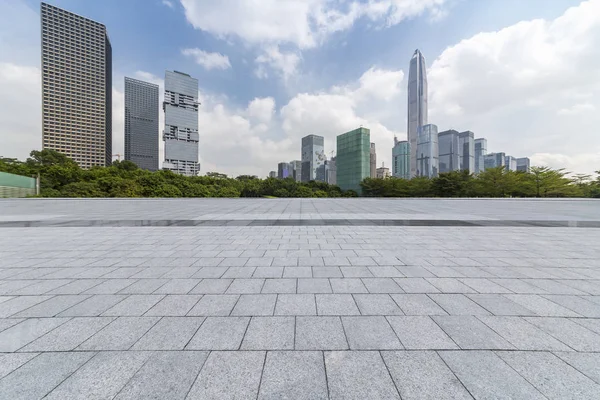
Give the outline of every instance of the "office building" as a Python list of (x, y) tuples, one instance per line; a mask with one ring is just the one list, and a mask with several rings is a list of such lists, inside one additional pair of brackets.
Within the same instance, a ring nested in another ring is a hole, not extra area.
[(417, 176), (424, 177), (433, 178), (438, 176), (439, 168), (439, 161), (438, 156), (439, 152), (438, 145), (438, 137), (437, 126), (433, 124), (429, 124), (419, 127), (418, 131), (417, 152)]
[(292, 177), (298, 182), (302, 181), (301, 180), (302, 162), (299, 160), (295, 160), (290, 162), (292, 170)]
[(304, 182), (308, 182), (312, 180), (324, 181), (325, 179), (324, 162), (326, 158), (324, 150), (324, 138), (321, 136), (313, 135), (309, 135), (302, 138), (301, 157), (302, 164), (301, 181)]
[(386, 167), (382, 165), (382, 167), (376, 169), (376, 178), (380, 179), (384, 179), (390, 176), (389, 168)]
[(280, 179), (293, 178), (293, 165), (290, 163), (286, 162), (282, 162), (278, 164), (278, 170), (277, 177)]
[(331, 185), (335, 185), (337, 184), (336, 175), (336, 157), (332, 157), (331, 159), (325, 161), (326, 184), (327, 183)]
[(165, 114), (165, 128), (163, 132), (163, 139), (165, 143), (165, 157), (163, 168), (182, 175), (191, 176), (197, 176), (200, 170), (199, 160), (198, 101), (198, 80), (185, 73), (174, 71), (165, 71), (165, 91), (163, 107)]
[(410, 148), (410, 176), (411, 178), (417, 175), (417, 153), (418, 127), (428, 124), (428, 95), (425, 58), (417, 48), (414, 53), (410, 62), (408, 84), (408, 114), (407, 112), (408, 124), (407, 129)]
[(439, 155), (439, 173), (445, 173), (458, 170), (460, 166), (459, 137), (459, 132), (455, 130), (448, 130), (439, 133), (438, 137)]
[(377, 170), (376, 163), (376, 152), (375, 143), (370, 143), (370, 176), (371, 178), (375, 178), (377, 177), (376, 168)]
[(505, 153), (501, 152), (499, 153), (492, 153), (484, 155), (484, 169), (494, 168), (499, 167), (504, 167), (505, 165)]
[(105, 25), (45, 3), (41, 3), (42, 129), (42, 148), (59, 151), (75, 161), (83, 168), (111, 165), (112, 159), (112, 50)]
[(464, 131), (459, 134), (459, 170), (463, 171), (464, 170), (469, 171), (469, 173), (475, 173), (475, 158), (474, 137), (474, 133), (470, 131)]
[(487, 140), (484, 138), (479, 138), (474, 140), (475, 162), (475, 174), (478, 174), (484, 171), (484, 155), (487, 154)]
[(152, 171), (158, 170), (159, 166), (159, 86), (154, 84), (127, 77), (125, 77), (125, 89), (124, 93), (125, 107), (124, 121), (125, 159), (134, 163), (140, 168)]
[(410, 146), (408, 141), (398, 141), (396, 137), (394, 137), (394, 146), (392, 150), (392, 173), (394, 177), (405, 179), (410, 179)]
[(523, 157), (521, 158), (517, 158), (516, 161), (516, 170), (518, 171), (522, 171), (528, 173), (530, 172), (530, 159), (527, 157)]
[(510, 156), (506, 156), (505, 159), (505, 167), (507, 171), (517, 171), (517, 159), (514, 157)]
[(271, 178), (277, 178), (277, 171), (270, 171), (268, 177)]
[(337, 136), (336, 175), (337, 185), (343, 190), (353, 190), (360, 194), (361, 192), (360, 182), (364, 179), (370, 176), (370, 131), (366, 128), (361, 127), (359, 128)]

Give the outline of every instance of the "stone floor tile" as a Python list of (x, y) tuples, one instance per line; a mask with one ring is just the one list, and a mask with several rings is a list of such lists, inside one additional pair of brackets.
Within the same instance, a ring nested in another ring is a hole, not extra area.
[(158, 322), (159, 317), (119, 317), (107, 326), (90, 338), (78, 346), (77, 350), (127, 350), (136, 342), (154, 325)]
[(403, 313), (394, 300), (387, 294), (354, 294), (354, 298), (362, 315), (403, 315)]
[(294, 345), (295, 317), (253, 317), (248, 327), (241, 346), (241, 350), (294, 350)]
[(189, 342), (185, 349), (198, 350), (238, 350), (247, 329), (250, 317), (208, 317)]
[(360, 315), (359, 310), (351, 294), (316, 294), (317, 315)]
[(232, 312), (231, 315), (242, 316), (269, 316), (273, 315), (277, 297), (275, 294), (245, 294), (241, 295)]
[(291, 316), (304, 315), (316, 315), (316, 310), (315, 295), (311, 294), (278, 294), (275, 310), (275, 315), (287, 315)]
[(362, 278), (363, 284), (366, 286), (369, 293), (405, 293), (392, 278)]
[(392, 278), (405, 277), (395, 266), (371, 266), (367, 267), (374, 277), (381, 278)]
[(459, 279), (453, 278), (424, 278), (429, 282), (443, 293), (459, 293), (463, 294), (468, 293), (475, 293), (475, 290), (461, 282)]
[(32, 317), (52, 317), (73, 306), (87, 299), (90, 296), (84, 295), (57, 295), (52, 298), (13, 315), (15, 317), (31, 318)]
[(169, 281), (166, 279), (139, 279), (134, 283), (119, 291), (118, 294), (151, 294)]
[(141, 316), (164, 298), (164, 295), (131, 295), (111, 308), (102, 313), (103, 316)]
[(381, 351), (382, 357), (396, 385), (403, 400), (449, 400), (472, 399), (470, 394), (437, 354), (432, 351)]
[(469, 286), (477, 292), (483, 294), (495, 294), (512, 293), (511, 291), (495, 283), (488, 279), (484, 278), (459, 278), (458, 280), (464, 284)]
[(407, 349), (428, 350), (459, 349), (454, 341), (428, 316), (389, 316), (387, 319), (398, 337), (403, 346)]
[(592, 331), (598, 334), (600, 334), (600, 319), (596, 318), (572, 318), (571, 320), (576, 323), (583, 326)]
[(6, 318), (18, 313), (29, 308), (38, 304), (44, 302), (53, 296), (19, 296), (11, 299), (0, 304), (0, 318)]
[(51, 295), (59, 294), (66, 295), (73, 295), (80, 294), (85, 291), (90, 289), (104, 282), (104, 279), (82, 279), (78, 280), (75, 280), (65, 285), (64, 285), (45, 293)]
[(331, 286), (328, 279), (322, 278), (309, 279), (305, 278), (299, 278), (298, 280), (297, 293), (331, 293), (332, 291)]
[(462, 294), (430, 294), (429, 297), (433, 300), (450, 315), (490, 315), (490, 312), (480, 306)]
[(416, 278), (394, 278), (395, 282), (401, 287), (404, 292), (409, 293), (438, 293), (441, 291), (423, 278), (414, 277)]
[(306, 267), (295, 267), (285, 266), (284, 269), (283, 278), (311, 278), (312, 276), (312, 269), (310, 266)]
[(312, 267), (312, 276), (315, 278), (340, 278), (343, 276), (339, 267), (335, 266), (333, 267)]
[(228, 294), (256, 294), (260, 293), (265, 282), (265, 279), (235, 279), (228, 288), (226, 292)]
[(497, 352), (498, 357), (499, 356), (529, 382), (534, 386), (545, 396), (550, 399), (563, 400), (571, 399), (574, 400), (582, 400), (586, 399), (593, 400), (597, 399), (600, 392), (600, 385), (584, 375), (551, 353), (533, 352)]
[(362, 316), (358, 317), (342, 317), (342, 321), (349, 345), (351, 350), (387, 350), (402, 349), (403, 347), (387, 320), (382, 316)]
[[(274, 257), (271, 266), (277, 267), (278, 266), (283, 266), (287, 271), (288, 267), (293, 269), (298, 266), (298, 258), (296, 257), (288, 257), (283, 256), (279, 257)], [(286, 276), (286, 272), (284, 270), (284, 277), (302, 277), (300, 276)]]
[(599, 335), (576, 323), (565, 318), (537, 317), (527, 317), (525, 319), (536, 326), (565, 344), (577, 351), (600, 351), (600, 335)]
[[(309, 257), (307, 253), (298, 253), (305, 250), (298, 250), (288, 254), (288, 257), (297, 257), (297, 266), (303, 267), (324, 266), (324, 262), (322, 257)], [(307, 254), (304, 256), (300, 255), (302, 254)]]
[(514, 346), (504, 339), (474, 316), (433, 316), (432, 318), (453, 341), (459, 345), (461, 349), (474, 350), (482, 350), (489, 349), (493, 350), (500, 349), (505, 349), (507, 350), (514, 349)]
[(8, 353), (4, 354), (0, 354), (0, 380), (25, 364), (38, 355), (40, 353)]
[(252, 276), (254, 278), (281, 278), (283, 275), (284, 267), (257, 267), (255, 271)]
[(240, 295), (204, 295), (188, 313), (189, 316), (226, 316), (230, 315), (233, 308), (239, 300)]
[[(493, 282), (517, 294), (549, 294), (546, 290), (532, 284), (525, 280), (521, 279), (508, 278), (502, 279), (489, 279)], [(498, 272), (495, 269), (494, 273)]]
[(555, 317), (576, 317), (580, 315), (543, 297), (535, 294), (513, 294), (515, 295), (506, 294), (505, 296), (510, 300), (531, 310), (538, 316)]
[(29, 318), (1, 332), (0, 333), (0, 352), (15, 352), (31, 342), (48, 333), (57, 328), (68, 321), (68, 318)]
[(176, 400), (185, 398), (208, 356), (208, 352), (200, 351), (188, 351), (182, 352), (171, 351), (167, 352), (155, 352), (149, 359), (122, 389), (117, 396), (116, 400), (153, 399), (160, 400), (165, 399)]
[(554, 280), (550, 279), (529, 279), (528, 283), (541, 288), (549, 294), (560, 295), (585, 295), (586, 293), (582, 291), (566, 285), (560, 283)]
[(400, 307), (404, 314), (409, 315), (448, 315), (441, 307), (425, 294), (392, 294), (391, 297)]
[(571, 310), (582, 316), (592, 318), (600, 318), (600, 304), (592, 301), (588, 301), (586, 296), (562, 295), (544, 295), (543, 297), (553, 302)]
[(373, 275), (369, 269), (365, 266), (354, 266), (350, 267), (342, 267), (340, 268), (345, 279), (346, 278), (366, 278), (373, 277)]
[(554, 354), (586, 376), (598, 384), (600, 384), (600, 353), (565, 352), (556, 352)]
[(193, 336), (204, 321), (204, 317), (164, 317), (147, 332), (132, 346), (131, 350), (183, 350)]
[(200, 399), (204, 400), (247, 399), (256, 399), (258, 393), (265, 357), (265, 351), (225, 352), (215, 351), (211, 352), (186, 399), (193, 400)]
[(297, 279), (266, 279), (264, 285), (262, 289), (262, 293), (285, 293), (290, 294), (296, 293)]
[(343, 350), (348, 349), (348, 345), (340, 317), (326, 317), (298, 316), (296, 320), (295, 350)]
[(330, 399), (401, 399), (379, 352), (363, 351), (359, 352), (333, 351), (325, 353), (325, 362)]
[(500, 294), (468, 294), (467, 297), (494, 315), (503, 316), (535, 316), (536, 314), (532, 311), (512, 301)]
[(89, 289), (83, 292), (83, 294), (101, 294), (105, 295), (110, 294), (115, 294), (136, 282), (138, 279), (109, 279), (104, 282)]
[(367, 289), (362, 282), (361, 278), (330, 278), (330, 283), (334, 294), (335, 293), (368, 293)]
[[(205, 265), (197, 272), (192, 276), (193, 278), (210, 279), (216, 279), (221, 278), (228, 269), (228, 267), (217, 267), (215, 263), (215, 265)], [(200, 258), (199, 263), (202, 264), (202, 260)], [(195, 265), (199, 267), (198, 261)], [(221, 261), (221, 258), (217, 263)]]
[(200, 279), (195, 279), (187, 278), (185, 279), (170, 279), (162, 286), (155, 291), (154, 290), (154, 294), (166, 294), (170, 295), (179, 294), (187, 294), (195, 287), (200, 283)]
[(240, 278), (251, 278), (254, 273), (256, 269), (256, 267), (229, 267), (225, 273), (226, 274), (223, 274), (222, 278), (229, 278), (233, 279)]
[(58, 385), (89, 360), (95, 354), (87, 352), (60, 352), (58, 353), (47, 353), (41, 354), (31, 360), (4, 378), (0, 380), (0, 398), (14, 400), (23, 400), (40, 399), (44, 397)]
[[(270, 267), (272, 266), (273, 258), (271, 257), (264, 257), (260, 256), (262, 257), (250, 257), (247, 262), (245, 266), (248, 267)], [(273, 267), (277, 267), (279, 266), (275, 266)]]
[(113, 398), (142, 366), (151, 355), (149, 352), (129, 352), (101, 352), (84, 365), (54, 389), (46, 398), (54, 400), (83, 399), (96, 399)]
[(144, 316), (185, 316), (200, 299), (201, 299), (202, 295), (182, 295), (175, 294), (171, 295), (167, 295), (154, 306), (145, 313)]
[(189, 294), (222, 294), (226, 291), (233, 281), (232, 279), (203, 279), (199, 284), (189, 291)]
[(478, 399), (493, 399), (501, 396), (506, 399), (523, 400), (545, 399), (545, 397), (520, 375), (499, 357), (491, 351), (475, 351), (471, 352), (457, 351), (438, 352), (441, 357), (474, 397)]

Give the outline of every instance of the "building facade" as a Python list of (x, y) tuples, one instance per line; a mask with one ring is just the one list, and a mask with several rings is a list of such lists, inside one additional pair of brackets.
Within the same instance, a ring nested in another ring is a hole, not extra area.
[(268, 175), (269, 178), (277, 178), (277, 171), (270, 171)]
[(42, 119), (42, 148), (59, 151), (75, 161), (83, 168), (111, 165), (112, 160), (112, 49), (107, 33), (105, 25), (45, 3), (41, 3)]
[(292, 177), (298, 182), (302, 181), (301, 180), (302, 162), (299, 160), (295, 160), (290, 162), (292, 169), (292, 173), (293, 171)]
[(527, 157), (523, 157), (521, 158), (517, 158), (516, 161), (516, 170), (518, 171), (522, 171), (528, 173), (530, 172), (530, 159)]
[(159, 86), (154, 84), (127, 77), (125, 77), (125, 88), (124, 92), (125, 106), (124, 122), (125, 160), (132, 161), (140, 168), (152, 171), (158, 170), (159, 166)]
[(332, 157), (331, 159), (325, 161), (325, 168), (326, 178), (325, 182), (331, 185), (335, 185), (337, 184), (336, 175), (336, 157)]
[(370, 176), (370, 130), (362, 127), (337, 136), (336, 177), (337, 185), (343, 190), (353, 190), (360, 194), (361, 192), (360, 182), (364, 179)]
[(282, 162), (278, 164), (278, 170), (277, 177), (280, 179), (293, 178), (293, 167), (292, 163), (284, 162)]
[(381, 167), (376, 169), (376, 178), (380, 179), (384, 179), (390, 176), (389, 168), (383, 166)]
[(474, 133), (470, 131), (464, 131), (459, 134), (459, 169), (469, 171), (469, 173), (475, 173), (475, 156), (474, 137)]
[(163, 132), (163, 139), (165, 143), (165, 157), (163, 168), (182, 175), (191, 176), (197, 176), (200, 170), (199, 157), (198, 104), (198, 80), (185, 73), (174, 71), (165, 71), (165, 91), (163, 107), (165, 114), (165, 128)]
[(499, 167), (504, 167), (505, 165), (505, 153), (501, 152), (499, 153), (492, 153), (484, 155), (484, 169), (494, 168)]
[(411, 178), (417, 175), (417, 153), (418, 127), (428, 124), (428, 94), (426, 68), (425, 60), (418, 48), (414, 53), (411, 59), (409, 68), (408, 89), (408, 110), (407, 115), (408, 123), (407, 130), (410, 147), (410, 176)]
[(375, 178), (377, 177), (377, 173), (376, 171), (377, 169), (376, 164), (377, 166), (376, 155), (376, 150), (375, 143), (370, 143), (370, 176), (371, 178)]
[(487, 154), (487, 140), (484, 138), (475, 139), (474, 143), (475, 161), (474, 159), (475, 167), (475, 173), (478, 174), (484, 171), (484, 155)]
[(394, 146), (392, 150), (392, 173), (394, 177), (405, 179), (410, 179), (410, 145), (408, 141), (398, 141), (396, 137), (394, 139)]
[(505, 159), (505, 167), (507, 171), (517, 171), (517, 160), (515, 157), (511, 156), (506, 156)]
[(325, 179), (324, 162), (326, 158), (324, 150), (324, 139), (322, 136), (314, 135), (309, 135), (302, 138), (301, 157), (302, 164), (301, 179), (302, 182), (307, 182), (314, 180), (324, 181)]
[(458, 170), (460, 166), (459, 141), (459, 132), (455, 130), (448, 130), (439, 133), (438, 137), (439, 155), (439, 173), (445, 173)]
[(439, 172), (439, 160), (438, 156), (439, 152), (438, 143), (438, 137), (437, 126), (433, 124), (428, 124), (418, 128), (417, 155), (417, 176), (432, 178), (437, 177)]

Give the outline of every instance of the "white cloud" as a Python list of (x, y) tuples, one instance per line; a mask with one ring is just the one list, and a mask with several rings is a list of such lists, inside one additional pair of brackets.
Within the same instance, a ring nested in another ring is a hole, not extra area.
[(207, 52), (197, 48), (188, 48), (181, 50), (182, 54), (186, 56), (190, 56), (194, 58), (196, 63), (204, 67), (206, 70), (217, 69), (225, 70), (232, 67), (231, 66), (228, 56), (218, 53), (214, 52), (214, 53)]
[(256, 98), (252, 100), (249, 104), (247, 109), (247, 113), (250, 117), (255, 118), (259, 121), (264, 122), (270, 122), (273, 116), (275, 109), (275, 101), (271, 96), (266, 98)]
[(170, 8), (174, 8), (174, 5), (172, 1), (168, 0), (162, 0), (162, 4)]
[(563, 115), (567, 116), (572, 115), (578, 115), (593, 112), (596, 108), (593, 104), (589, 103), (580, 103), (574, 105), (570, 107), (563, 108), (558, 111), (558, 115)]
[(286, 80), (288, 79), (296, 73), (297, 67), (300, 61), (300, 56), (293, 52), (280, 52), (278, 45), (272, 45), (265, 48), (264, 52), (256, 58), (257, 67), (254, 74), (260, 79), (264, 79), (268, 78), (266, 66), (270, 67), (282, 76)]

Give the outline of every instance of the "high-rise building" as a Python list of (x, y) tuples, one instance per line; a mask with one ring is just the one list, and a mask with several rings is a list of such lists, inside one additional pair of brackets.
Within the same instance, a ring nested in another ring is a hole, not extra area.
[(360, 182), (364, 179), (370, 176), (370, 131), (366, 128), (361, 127), (337, 136), (336, 175), (337, 185), (343, 190), (353, 190), (360, 194), (361, 192)]
[(475, 162), (475, 174), (478, 174), (484, 171), (484, 156), (487, 152), (487, 140), (484, 138), (479, 138), (474, 140)]
[(59, 8), (42, 2), (41, 7), (42, 120), (42, 148), (59, 151), (75, 161), (83, 168), (111, 165), (112, 159), (112, 50), (105, 25)]
[(332, 157), (331, 159), (325, 161), (326, 183), (327, 183), (331, 185), (335, 185), (337, 184), (336, 175), (336, 157)]
[(278, 172), (277, 177), (280, 179), (293, 178), (293, 165), (290, 163), (286, 162), (282, 162), (278, 164)]
[(376, 169), (377, 171), (376, 163), (377, 165), (376, 158), (376, 150), (375, 143), (370, 143), (370, 177), (372, 178), (376, 178), (377, 174)]
[(444, 173), (459, 170), (460, 166), (459, 136), (459, 132), (455, 130), (449, 130), (438, 133), (439, 149), (439, 172)]
[(505, 165), (505, 153), (501, 152), (499, 153), (492, 153), (484, 155), (484, 169), (494, 168), (499, 167), (504, 167)]
[(464, 131), (459, 134), (459, 169), (469, 171), (469, 173), (475, 173), (475, 158), (474, 137), (474, 133), (470, 131)]
[(174, 71), (165, 71), (165, 91), (163, 107), (165, 114), (165, 128), (163, 132), (163, 139), (165, 143), (165, 157), (163, 168), (182, 175), (191, 176), (197, 176), (200, 170), (198, 155), (199, 138), (198, 123), (198, 80), (185, 73)]
[(523, 157), (521, 158), (517, 158), (516, 161), (516, 169), (517, 171), (521, 171), (529, 173), (530, 171), (530, 159), (527, 157)]
[(324, 167), (324, 162), (326, 158), (324, 150), (324, 139), (322, 136), (314, 135), (309, 135), (302, 138), (301, 158), (302, 162), (302, 173), (301, 178), (302, 182), (308, 182), (312, 180), (325, 181)]
[(125, 119), (124, 123), (125, 131), (124, 137), (125, 141), (125, 159), (133, 162), (140, 168), (152, 171), (158, 170), (159, 166), (159, 86), (154, 84), (127, 77), (125, 77), (125, 89), (124, 93), (125, 103)]
[(514, 157), (509, 155), (505, 157), (505, 167), (507, 171), (517, 171), (517, 159)]
[(277, 178), (277, 171), (270, 171), (268, 177), (271, 178)]
[(380, 179), (384, 179), (390, 176), (389, 168), (382, 165), (382, 167), (376, 169), (376, 178)]
[(292, 177), (298, 182), (302, 181), (301, 180), (302, 162), (299, 160), (295, 160), (290, 162), (292, 169)]
[(407, 115), (408, 121), (408, 125), (407, 129), (410, 148), (410, 176), (411, 178), (417, 175), (417, 153), (418, 127), (428, 124), (428, 95), (425, 58), (417, 48), (414, 53), (410, 62), (408, 84), (408, 111)]
[(417, 152), (417, 176), (421, 176), (433, 178), (438, 176), (439, 168), (439, 161), (438, 156), (439, 152), (438, 145), (438, 135), (437, 126), (433, 124), (429, 124), (419, 127), (418, 131)]
[(408, 141), (398, 141), (396, 137), (394, 137), (394, 146), (392, 152), (392, 166), (393, 176), (399, 178), (406, 179), (410, 179), (410, 146)]

